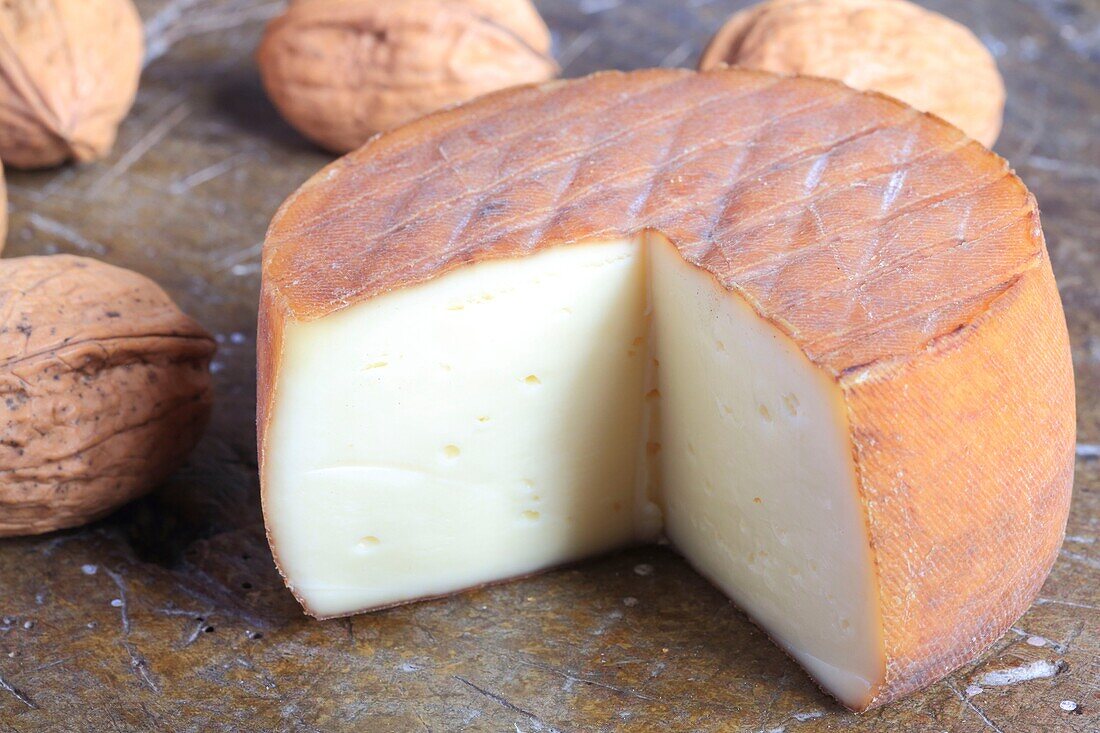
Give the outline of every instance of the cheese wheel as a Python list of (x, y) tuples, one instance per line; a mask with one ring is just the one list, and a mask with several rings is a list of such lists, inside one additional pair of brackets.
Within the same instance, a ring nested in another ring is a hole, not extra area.
[(265, 519), (276, 563), (308, 613), (329, 618), (522, 575), (664, 533), (687, 559), (729, 595), (824, 687), (852, 709), (868, 709), (930, 684), (974, 657), (1010, 627), (1037, 594), (1062, 541), (1072, 482), (1075, 421), (1072, 370), (1065, 322), (1033, 198), (1004, 161), (944, 122), (883, 95), (858, 92), (832, 81), (726, 69), (613, 72), (497, 93), (382, 135), (318, 173), (279, 209), (265, 241), (258, 346), (258, 432)]

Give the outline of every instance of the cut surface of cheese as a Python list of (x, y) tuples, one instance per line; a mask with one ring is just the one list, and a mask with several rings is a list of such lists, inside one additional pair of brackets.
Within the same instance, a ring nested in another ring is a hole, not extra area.
[(296, 592), (315, 613), (327, 616), (441, 594), (532, 572), (628, 544), (641, 537), (635, 517), (635, 470), (641, 421), (645, 290), (642, 260), (636, 243), (627, 241), (555, 249), (523, 260), (492, 262), (375, 299), (322, 320), (292, 326), (285, 335), (286, 362), (279, 400), (281, 419), (272, 432), (267, 507), (269, 524), (280, 537), (280, 558)]
[(258, 346), (258, 437), (265, 518), (275, 560), (299, 602), (314, 616), (331, 617), (452, 592), (529, 573), (664, 534), (684, 557), (751, 616), (827, 690), (851, 708), (865, 710), (927, 685), (968, 661), (1010, 627), (1038, 592), (1061, 543), (1072, 481), (1075, 418), (1069, 343), (1034, 201), (1003, 161), (948, 125), (884, 96), (856, 92), (837, 83), (729, 69), (714, 72), (658, 71), (610, 73), (496, 94), (382, 135), (319, 173), (283, 205), (265, 240)]
[(881, 624), (870, 543), (860, 503), (843, 396), (835, 382), (810, 363), (790, 339), (759, 317), (741, 297), (732, 297), (707, 274), (683, 262), (673, 248), (660, 244), (652, 246), (652, 293), (660, 400), (660, 430), (648, 440), (660, 443), (659, 493), (665, 510), (666, 533), (675, 548), (753, 618), (828, 689), (849, 706), (864, 705), (882, 671)]

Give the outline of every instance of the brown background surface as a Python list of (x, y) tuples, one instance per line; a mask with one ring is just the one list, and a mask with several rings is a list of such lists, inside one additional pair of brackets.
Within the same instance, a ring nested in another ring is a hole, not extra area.
[[(329, 159), (280, 122), (261, 90), (251, 56), (263, 25), (283, 4), (261, 0), (138, 0), (150, 44), (141, 90), (111, 157), (91, 166), (9, 176), (13, 225), (5, 256), (65, 252), (97, 257), (151, 275), (218, 337), (221, 349), (214, 366), (218, 397), (213, 424), (188, 465), (155, 493), (94, 526), (37, 538), (0, 541), (0, 731), (294, 730), (431, 731), (896, 731), (1098, 731), (1100, 719), (1100, 244), (1100, 0), (927, 0), (924, 4), (965, 22), (994, 50), (1007, 81), (1010, 103), (998, 151), (1009, 159), (1038, 197), (1073, 340), (1079, 414), (1079, 446), (1073, 510), (1060, 558), (1033, 608), (979, 660), (904, 702), (858, 717), (841, 710), (716, 591), (662, 547), (625, 552), (520, 582), (370, 615), (321, 623), (305, 618), (276, 575), (262, 532), (254, 448), (254, 330), (260, 246), (267, 222), (283, 198)], [(567, 77), (600, 69), (693, 65), (709, 35), (740, 2), (726, 0), (539, 0)], [(1047, 661), (1055, 676), (1001, 686), (982, 684), (983, 674)]]

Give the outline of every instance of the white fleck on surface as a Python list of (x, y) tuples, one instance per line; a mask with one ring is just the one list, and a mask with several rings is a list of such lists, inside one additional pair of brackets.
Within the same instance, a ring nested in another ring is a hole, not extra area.
[(803, 192), (806, 194), (812, 193), (818, 186), (822, 178), (829, 161), (830, 153), (827, 151), (818, 157), (808, 173), (804, 182)]
[(1072, 562), (1096, 569), (1100, 570), (1100, 560), (1079, 553), (1071, 552), (1062, 548), (1059, 552), (1059, 556), (1067, 559)]
[(891, 176), (887, 185), (887, 188), (883, 195), (880, 208), (882, 212), (889, 211), (893, 206), (902, 191), (906, 179), (908, 174), (908, 170), (897, 170)]
[(111, 600), (110, 605), (117, 608), (122, 606), (122, 600), (117, 598)]
[(825, 713), (820, 711), (810, 711), (812, 712), (798, 713), (794, 713), (792, 717), (799, 722), (804, 722), (824, 717)]
[(253, 274), (260, 271), (260, 264), (238, 264), (231, 267), (230, 271), (234, 276), (241, 277)]
[(1063, 665), (1045, 660), (1038, 660), (1021, 666), (987, 672), (977, 680), (978, 685), (991, 686), (1007, 686), (1038, 679), (1044, 679), (1054, 677), (1061, 669)]
[(58, 222), (35, 213), (30, 213), (27, 219), (34, 228), (61, 239), (80, 251), (92, 253), (101, 256), (106, 255), (108, 251), (107, 247), (101, 243), (90, 240), (83, 236), (75, 230)]
[(406, 672), (413, 672), (418, 671), (422, 668), (418, 665), (410, 663), (404, 663), (400, 665), (401, 671)]
[(1059, 706), (1063, 711), (1070, 712), (1074, 712), (1078, 707), (1076, 702), (1071, 700), (1064, 700), (1060, 702)]
[(976, 695), (980, 694), (984, 692), (984, 688), (977, 685), (969, 685), (965, 690), (966, 697), (972, 697)]
[(98, 572), (98, 567), (93, 564), (84, 564), (81, 569), (84, 575), (94, 575)]
[(1027, 638), (1026, 643), (1032, 646), (1038, 647), (1042, 647), (1047, 645), (1047, 640), (1043, 637), (1032, 635)]
[(649, 564), (639, 564), (634, 567), (634, 573), (640, 576), (646, 576), (651, 575), (654, 571), (653, 566)]
[(625, 597), (622, 602), (624, 606), (631, 607), (637, 606), (638, 602), (638, 599), (634, 597)]

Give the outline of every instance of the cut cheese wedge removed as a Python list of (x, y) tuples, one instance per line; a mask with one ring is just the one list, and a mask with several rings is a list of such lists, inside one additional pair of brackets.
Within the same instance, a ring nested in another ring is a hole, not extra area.
[(446, 594), (523, 575), (664, 535), (684, 557), (746, 612), (827, 691), (855, 710), (879, 705), (931, 683), (977, 655), (1022, 615), (1046, 576), (1062, 540), (1072, 481), (1075, 420), (1071, 363), (1065, 324), (1033, 198), (1000, 159), (949, 125), (884, 96), (856, 92), (837, 83), (736, 70), (703, 73), (663, 70), (609, 74), (502, 92), (382, 135), (319, 173), (282, 206), (265, 243), (259, 326), (259, 442), (265, 519), (276, 563), (307, 613), (327, 618)]

